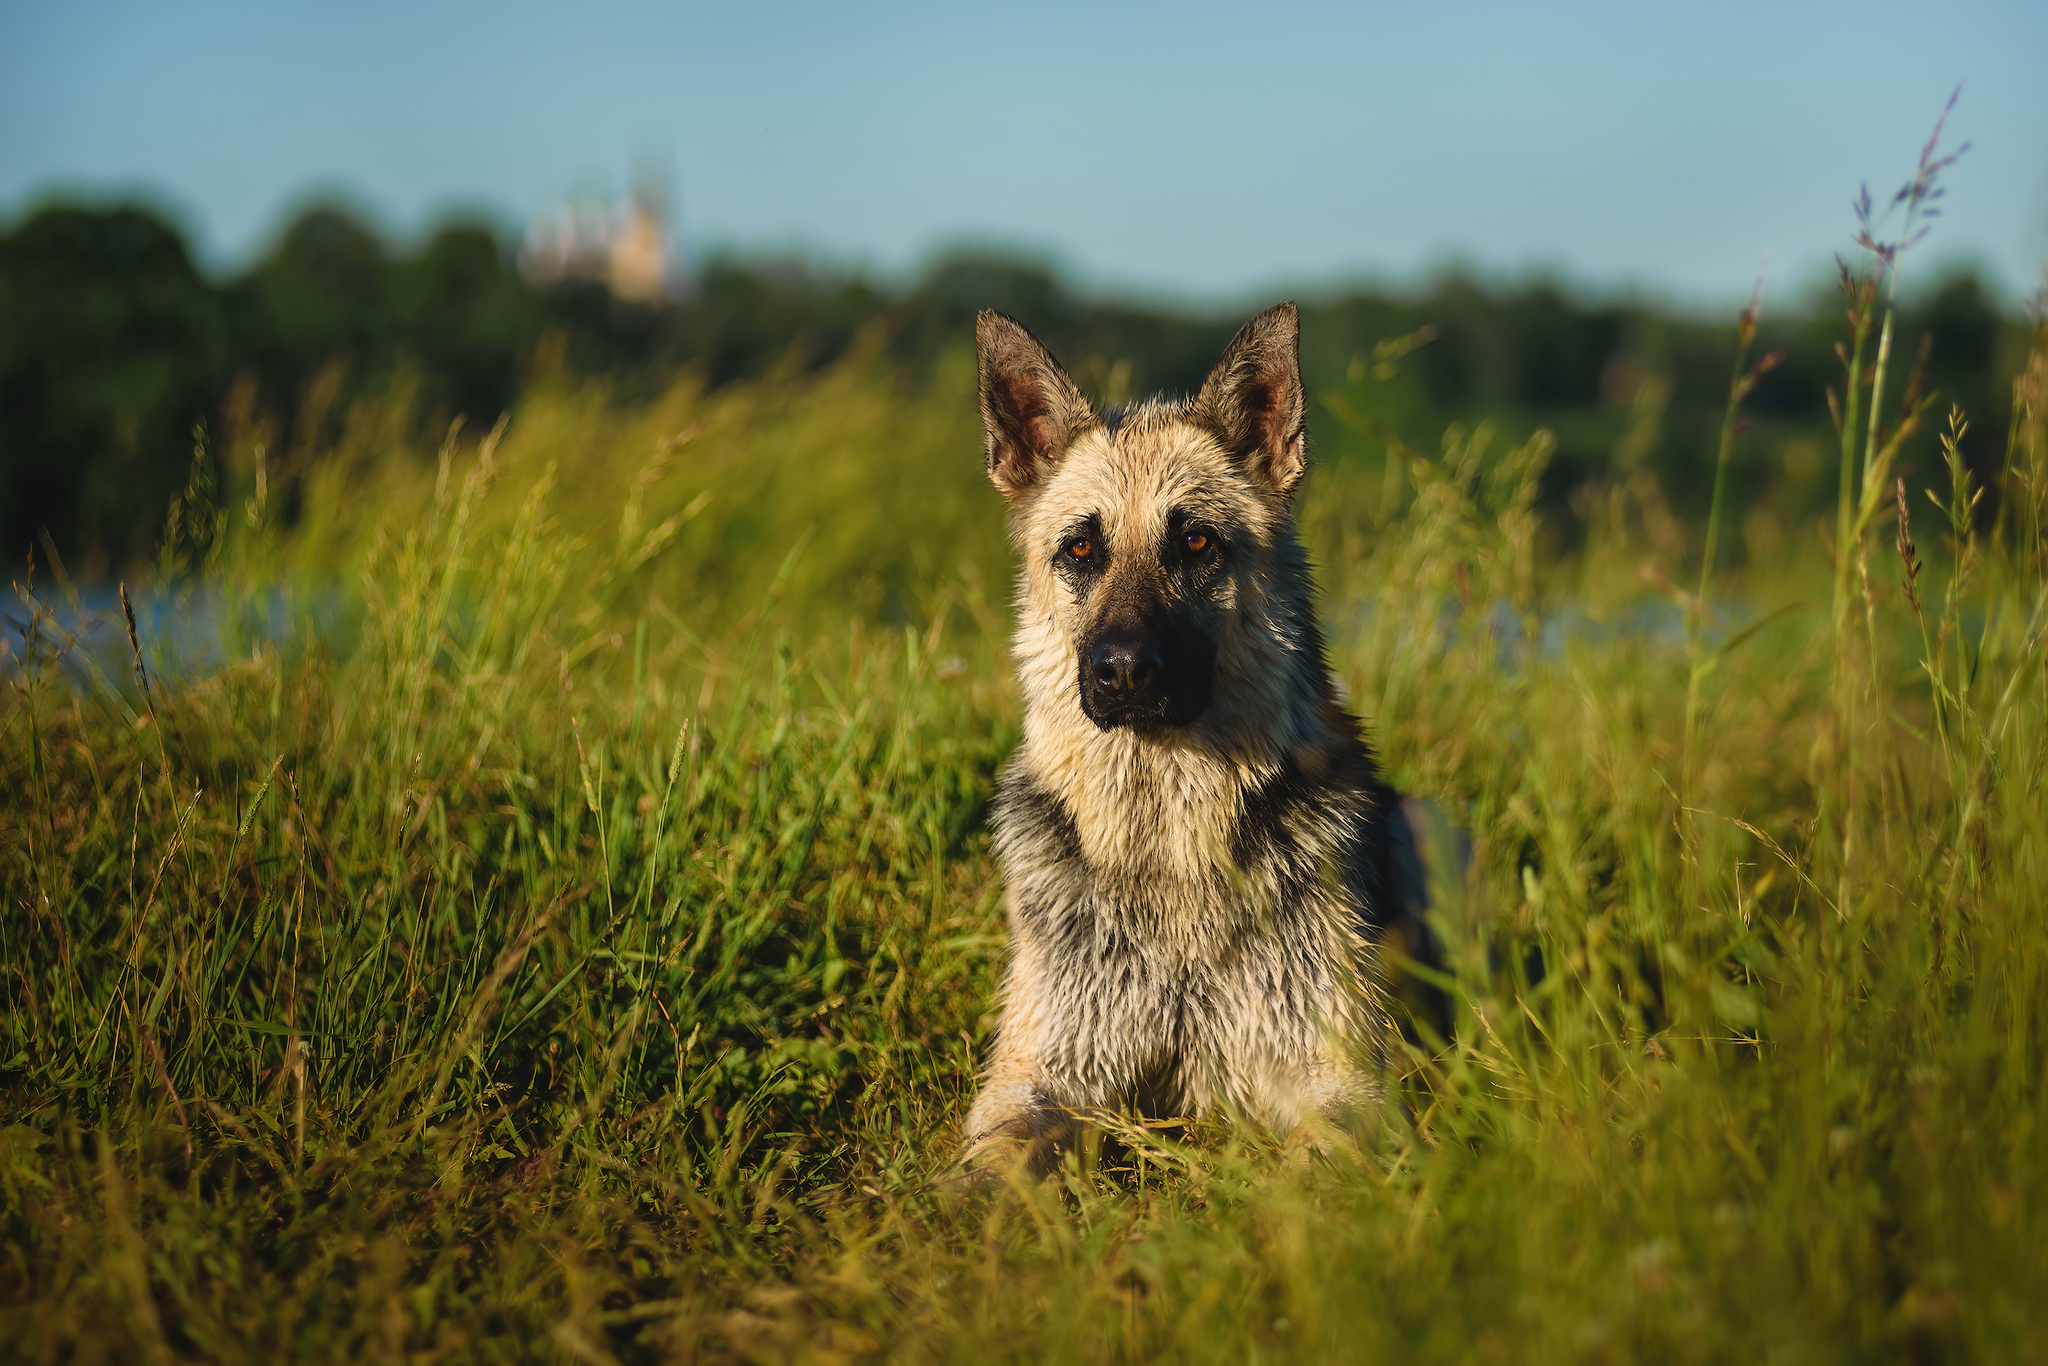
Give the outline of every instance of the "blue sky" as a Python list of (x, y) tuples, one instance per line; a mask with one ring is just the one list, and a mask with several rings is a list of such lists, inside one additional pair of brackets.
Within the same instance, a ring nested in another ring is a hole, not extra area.
[(1089, 288), (1224, 303), (1347, 279), (1409, 280), (1454, 260), (1500, 274), (1544, 269), (1597, 289), (1635, 288), (1705, 305), (1743, 298), (1766, 253), (1774, 288), (1804, 289), (1847, 241), (1858, 183), (1884, 194), (1902, 181), (1952, 86), (1965, 86), (1950, 132), (1975, 146), (1951, 175), (1947, 210), (1922, 256), (1979, 261), (2012, 298), (2032, 291), (2048, 250), (2048, 3), (1672, 4), (1135, 5), (491, 4), (0, 0), (0, 216), (12, 218), (48, 196), (144, 194), (176, 212), (211, 265), (243, 261), (309, 196), (345, 196), (394, 234), (416, 233), (453, 209), (481, 212), (508, 226), (574, 195), (615, 193), (648, 168), (671, 181), (688, 246), (794, 250), (895, 275), (951, 245), (998, 243), (1047, 255)]

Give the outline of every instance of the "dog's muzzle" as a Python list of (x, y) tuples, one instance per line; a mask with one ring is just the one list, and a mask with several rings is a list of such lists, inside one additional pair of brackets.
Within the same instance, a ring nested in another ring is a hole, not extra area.
[(1079, 687), (1082, 712), (1103, 729), (1187, 725), (1198, 719), (1208, 702), (1214, 650), (1198, 648), (1206, 642), (1176, 640), (1168, 636), (1139, 633), (1106, 633), (1080, 648)]

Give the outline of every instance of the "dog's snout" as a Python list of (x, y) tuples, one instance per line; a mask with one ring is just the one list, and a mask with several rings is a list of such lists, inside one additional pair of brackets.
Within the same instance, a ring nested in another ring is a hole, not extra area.
[(1123, 726), (1148, 727), (1188, 725), (1201, 715), (1208, 702), (1215, 655), (1213, 641), (1187, 623), (1174, 621), (1169, 613), (1157, 612), (1109, 622), (1079, 644), (1077, 664), (1080, 702), (1084, 714), (1105, 730)]
[(1162, 651), (1156, 643), (1142, 640), (1113, 640), (1099, 643), (1092, 653), (1090, 664), (1095, 684), (1106, 692), (1124, 696), (1136, 696), (1151, 691), (1159, 682), (1164, 662)]

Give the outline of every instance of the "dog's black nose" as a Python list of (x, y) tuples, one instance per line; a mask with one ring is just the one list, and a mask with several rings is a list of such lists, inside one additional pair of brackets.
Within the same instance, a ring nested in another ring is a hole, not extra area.
[(1149, 693), (1159, 681), (1163, 666), (1163, 654), (1155, 643), (1140, 640), (1105, 641), (1097, 645), (1090, 658), (1090, 669), (1095, 684), (1106, 692), (1129, 697)]

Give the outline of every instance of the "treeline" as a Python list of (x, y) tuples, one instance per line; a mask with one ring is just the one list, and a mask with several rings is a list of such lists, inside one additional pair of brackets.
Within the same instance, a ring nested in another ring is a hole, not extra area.
[[(319, 207), (300, 216), (261, 260), (227, 281), (202, 274), (175, 227), (147, 209), (47, 206), (0, 235), (0, 548), (18, 565), (32, 544), (48, 544), (87, 577), (151, 552), (167, 502), (189, 477), (195, 427), (262, 420), (301, 451), (318, 451), (357, 400), (403, 390), (423, 432), (461, 415), (488, 424), (539, 377), (599, 377), (628, 401), (691, 371), (718, 386), (786, 367), (819, 368), (869, 336), (905, 383), (922, 383), (939, 357), (971, 343), (973, 313), (997, 306), (1036, 329), (1093, 391), (1108, 398), (1195, 387), (1239, 320), (1080, 298), (1042, 267), (998, 258), (950, 257), (904, 291), (792, 265), (719, 258), (702, 266), (686, 298), (651, 304), (623, 303), (594, 281), (533, 287), (516, 271), (509, 246), (485, 226), (448, 224), (412, 253), (396, 251), (345, 211)], [(1324, 459), (1378, 456), (1385, 429), (1423, 443), (1450, 421), (1496, 421), (1512, 436), (1545, 424), (1560, 436), (1549, 491), (1558, 502), (1626, 462), (1650, 469), (1681, 516), (1702, 506), (1733, 356), (1735, 320), (1704, 322), (1633, 302), (1587, 302), (1550, 283), (1494, 287), (1453, 275), (1411, 295), (1358, 292), (1304, 303), (1304, 365), (1321, 403), (1312, 421)], [(1825, 389), (1838, 381), (1839, 308), (1788, 309), (1767, 322), (1764, 345), (1786, 347), (1789, 359), (1753, 395), (1738, 487), (1794, 513), (1833, 494)], [(1985, 475), (1996, 471), (2022, 331), (1968, 274), (1922, 292), (1905, 318), (1900, 347), (1910, 358), (1927, 338), (1927, 383), (1971, 412), (1970, 456)]]

